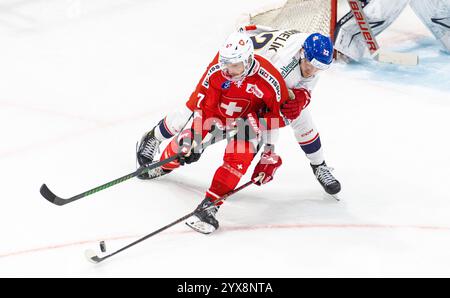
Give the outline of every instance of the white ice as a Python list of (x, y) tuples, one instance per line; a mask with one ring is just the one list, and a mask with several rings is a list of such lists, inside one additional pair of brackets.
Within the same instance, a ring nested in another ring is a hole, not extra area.
[(402, 67), (366, 61), (362, 64), (337, 64), (322, 76), (315, 92), (311, 108), (322, 139), (327, 161), (343, 185), (340, 204), (325, 196), (289, 128), (283, 129), (277, 150), (285, 162), (273, 182), (263, 187), (252, 186), (231, 198), (218, 213), (221, 229), (209, 237), (199, 234), (180, 224), (98, 265), (86, 262), (83, 250), (98, 249), (98, 241), (105, 240), (109, 253), (192, 211), (202, 198), (215, 170), (221, 163), (223, 144), (211, 147), (197, 164), (184, 168), (158, 181), (146, 182), (133, 179), (64, 207), (53, 206), (40, 196), (39, 187), (44, 182), (61, 197), (68, 197), (135, 170), (135, 142), (170, 110), (184, 103), (220, 44), (233, 28), (237, 16), (268, 1), (255, 0), (237, 1), (112, 0), (36, 1), (3, 0), (0, 6), (0, 240), (0, 277), (46, 276), (129, 277), (272, 277), (355, 276), (450, 276), (450, 219), (449, 170), (450, 58), (410, 10), (405, 11), (391, 29), (380, 37), (380, 44), (387, 49), (418, 53), (421, 63), (416, 67)]

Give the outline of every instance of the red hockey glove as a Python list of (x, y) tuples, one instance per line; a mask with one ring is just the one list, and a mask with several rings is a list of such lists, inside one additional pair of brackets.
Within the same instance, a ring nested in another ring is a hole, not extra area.
[(302, 110), (308, 106), (311, 98), (309, 91), (305, 89), (301, 88), (299, 89), (292, 89), (292, 93), (294, 94), (293, 99), (286, 100), (281, 106), (281, 112), (287, 119), (292, 120), (296, 119), (300, 114)]
[(261, 153), (261, 158), (259, 162), (256, 166), (252, 176), (252, 180), (256, 185), (260, 185), (268, 183), (272, 180), (277, 169), (282, 165), (282, 161), (281, 157), (271, 151)]

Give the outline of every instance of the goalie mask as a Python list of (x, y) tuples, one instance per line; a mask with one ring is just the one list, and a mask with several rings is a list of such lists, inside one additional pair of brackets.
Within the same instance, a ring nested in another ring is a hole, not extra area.
[(239, 32), (235, 32), (230, 35), (220, 49), (219, 54), (219, 63), (223, 77), (231, 81), (239, 81), (248, 75), (254, 61), (254, 48), (251, 39), (246, 34)]

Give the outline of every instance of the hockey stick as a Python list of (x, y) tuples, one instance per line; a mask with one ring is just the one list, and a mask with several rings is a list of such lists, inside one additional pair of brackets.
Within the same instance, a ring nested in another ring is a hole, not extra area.
[(116, 179), (104, 184), (82, 193), (67, 199), (64, 199), (56, 195), (48, 188), (46, 184), (43, 184), (40, 189), (40, 192), (43, 197), (50, 202), (56, 205), (61, 206), (75, 201), (103, 190), (138, 176), (163, 165), (171, 162), (179, 158), (179, 155), (175, 155), (168, 158), (157, 162), (144, 165), (140, 167), (135, 171), (122, 177)]
[[(151, 237), (156, 235), (173, 226), (181, 222), (186, 220), (190, 217), (194, 215), (198, 210), (196, 209), (190, 213), (163, 227), (135, 241), (121, 248), (114, 252), (103, 257), (99, 257), (93, 250), (89, 249), (85, 251), (85, 255), (90, 262), (95, 263), (99, 263), (127, 249)], [(232, 195), (253, 184), (253, 181), (248, 181), (248, 182), (230, 192), (226, 194), (218, 200), (214, 202), (216, 202), (216, 204), (225, 200)], [(209, 207), (201, 209), (201, 211), (206, 210), (213, 207), (214, 205)], [(105, 243), (101, 243), (101, 247), (104, 247)]]
[[(82, 193), (67, 199), (62, 198), (56, 195), (48, 188), (46, 184), (43, 184), (40, 189), (40, 193), (45, 199), (54, 204), (60, 206), (76, 201), (80, 199), (98, 192), (138, 176), (142, 174), (146, 173), (151, 170), (171, 162), (179, 158), (181, 156), (178, 154), (173, 156), (166, 159), (160, 161), (147, 164), (140, 167), (135, 171), (131, 173), (104, 184)], [(201, 150), (203, 150), (207, 147), (217, 142), (218, 131), (214, 134), (209, 132), (205, 137), (200, 145)]]
[[(179, 158), (179, 155), (175, 155), (173, 156), (161, 161), (148, 163), (141, 166), (135, 171), (129, 174), (114, 180), (72, 197), (68, 199), (64, 199), (55, 195), (47, 186), (46, 184), (43, 184), (40, 189), (40, 192), (43, 197), (50, 202), (56, 205), (61, 206), (75, 201), (103, 190), (115, 185), (121, 183), (130, 179), (146, 173), (151, 170), (163, 165), (171, 162)], [(183, 128), (187, 125), (193, 116), (192, 113), (187, 121), (184, 125)], [(175, 136), (178, 137), (182, 130)]]
[(418, 64), (418, 56), (413, 54), (392, 52), (381, 50), (377, 42), (374, 34), (363, 10), (363, 8), (359, 0), (347, 0), (354, 17), (357, 23), (371, 55), (375, 60), (380, 62), (396, 64), (405, 65), (409, 65), (413, 66)]

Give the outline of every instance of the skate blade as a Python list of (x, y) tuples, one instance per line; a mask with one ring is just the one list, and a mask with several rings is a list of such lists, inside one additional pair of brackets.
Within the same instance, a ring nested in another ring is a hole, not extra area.
[(333, 194), (335, 195), (329, 194), (327, 192), (326, 196), (337, 201), (338, 202), (342, 201), (341, 200), (341, 198), (337, 195), (339, 194)]
[(192, 216), (186, 221), (186, 225), (198, 232), (204, 234), (210, 234), (216, 230), (215, 227), (207, 223), (202, 221), (196, 216)]

